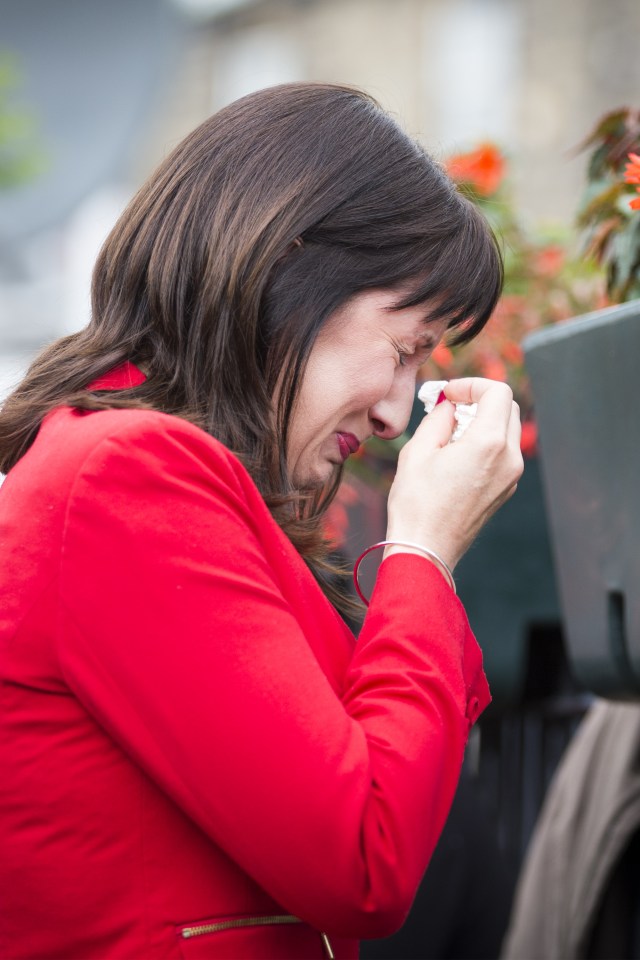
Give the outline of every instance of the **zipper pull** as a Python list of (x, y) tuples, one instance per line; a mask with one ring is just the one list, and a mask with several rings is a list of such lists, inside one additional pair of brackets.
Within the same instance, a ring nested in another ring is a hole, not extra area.
[(323, 944), (328, 960), (335, 960), (335, 958), (328, 936), (324, 933), (320, 933)]

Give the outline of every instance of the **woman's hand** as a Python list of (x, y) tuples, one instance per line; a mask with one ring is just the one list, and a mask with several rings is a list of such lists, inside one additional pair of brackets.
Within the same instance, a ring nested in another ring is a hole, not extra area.
[[(520, 449), (520, 416), (510, 388), (506, 384), (480, 378), (466, 378), (448, 382), (444, 392), (449, 402), (444, 401), (420, 424), (411, 440), (403, 448), (399, 456), (397, 472), (389, 495), (387, 539), (406, 540), (422, 544), (437, 552), (453, 569), (489, 518), (513, 493), (523, 470), (523, 461)], [(449, 443), (454, 427), (454, 402), (478, 403), (476, 417), (459, 440)], [(405, 548), (388, 547), (387, 554)]]

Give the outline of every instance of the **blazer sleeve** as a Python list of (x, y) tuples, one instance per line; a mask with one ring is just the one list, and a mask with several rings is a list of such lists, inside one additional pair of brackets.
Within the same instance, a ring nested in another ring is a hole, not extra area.
[(341, 696), (335, 692), (318, 663), (265, 558), (264, 534), (225, 448), (214, 456), (210, 438), (193, 427), (161, 425), (151, 416), (105, 439), (90, 453), (76, 479), (69, 502), (61, 562), (58, 655), (66, 683), (106, 731), (190, 817), (285, 909), (319, 928), (347, 937), (385, 936), (402, 924), (445, 820), (456, 786), (470, 723), (489, 699), (479, 653), (463, 610), (434, 566), (424, 558), (399, 554), (384, 561)]

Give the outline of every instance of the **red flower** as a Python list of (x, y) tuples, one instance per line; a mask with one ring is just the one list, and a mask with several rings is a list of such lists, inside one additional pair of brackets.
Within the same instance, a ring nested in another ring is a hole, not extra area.
[(528, 457), (534, 456), (537, 452), (537, 440), (538, 434), (536, 422), (532, 420), (529, 420), (522, 423), (521, 443), (520, 445), (523, 456)]
[(492, 143), (483, 143), (475, 150), (467, 153), (455, 155), (449, 158), (445, 164), (448, 174), (457, 182), (470, 183), (481, 196), (489, 196), (496, 192), (501, 183), (504, 176), (506, 164), (501, 152)]
[(549, 245), (536, 252), (534, 261), (536, 270), (539, 275), (547, 277), (554, 276), (559, 273), (563, 266), (565, 261), (565, 252), (563, 248), (557, 245)]
[(506, 382), (507, 378), (507, 370), (505, 364), (498, 356), (486, 355), (479, 358), (479, 363), (482, 376), (493, 380)]
[(505, 341), (501, 346), (501, 353), (504, 360), (509, 363), (516, 365), (522, 364), (524, 357), (522, 348), (519, 343), (512, 341)]
[(625, 169), (625, 182), (633, 184), (640, 184), (640, 156), (633, 153), (628, 153), (629, 161)]
[(526, 297), (518, 294), (504, 294), (501, 298), (498, 305), (502, 309), (507, 313), (515, 315), (519, 315), (524, 309), (526, 305)]
[(324, 519), (324, 536), (334, 547), (338, 548), (343, 546), (346, 540), (349, 524), (349, 520), (347, 511), (344, 505), (338, 502), (334, 501), (329, 507)]
[[(637, 185), (636, 190), (640, 195), (640, 156), (634, 153), (628, 153), (629, 161), (625, 169), (625, 183)], [(630, 207), (635, 210), (640, 209), (640, 196), (629, 201)]]
[(348, 508), (358, 502), (360, 498), (357, 490), (348, 480), (344, 480), (340, 486), (335, 498), (328, 508), (324, 520), (324, 535), (335, 547), (339, 548), (345, 544), (349, 530), (349, 517)]
[(449, 347), (442, 343), (439, 343), (432, 352), (431, 358), (441, 367), (447, 367), (453, 360), (453, 354)]

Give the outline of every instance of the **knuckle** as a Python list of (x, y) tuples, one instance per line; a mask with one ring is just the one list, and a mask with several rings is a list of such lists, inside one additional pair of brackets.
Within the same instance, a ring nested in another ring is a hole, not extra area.
[(524, 459), (522, 454), (520, 450), (518, 449), (515, 454), (513, 460), (513, 470), (514, 480), (519, 480), (522, 475), (524, 471)]
[(509, 404), (509, 402), (513, 402), (513, 392), (511, 387), (507, 383), (500, 381), (492, 381), (490, 389), (496, 397), (500, 393), (504, 399), (505, 406)]
[(506, 398), (513, 403), (515, 402), (513, 399), (513, 391), (511, 387), (506, 383), (502, 382), (498, 384), (502, 390)]
[(506, 438), (504, 434), (496, 430), (493, 430), (484, 432), (481, 445), (483, 453), (488, 456), (498, 456), (504, 451), (506, 444)]

